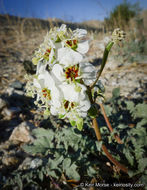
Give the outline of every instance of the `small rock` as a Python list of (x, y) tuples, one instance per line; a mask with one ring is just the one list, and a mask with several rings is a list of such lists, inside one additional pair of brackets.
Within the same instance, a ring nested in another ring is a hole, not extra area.
[(30, 123), (28, 122), (22, 122), (19, 126), (14, 129), (9, 139), (9, 140), (15, 144), (26, 143), (30, 142), (32, 138), (30, 133), (32, 129), (36, 128)]
[(6, 94), (7, 92), (10, 97), (14, 92), (14, 88), (10, 87), (8, 89), (7, 87)]
[(17, 157), (9, 155), (7, 155), (2, 158), (2, 163), (7, 166), (15, 165), (19, 163), (19, 159)]
[(42, 165), (42, 160), (38, 158), (36, 158), (32, 160), (30, 164), (30, 168), (34, 169)]
[(25, 94), (24, 91), (20, 90), (16, 90), (13, 92), (19, 95), (24, 95)]
[(5, 108), (3, 111), (3, 115), (7, 115), (8, 117), (12, 118), (16, 115), (21, 112), (21, 108), (19, 107), (12, 107), (10, 108)]
[(0, 110), (2, 110), (5, 106), (6, 108), (7, 103), (1, 98), (0, 99)]
[(13, 82), (10, 86), (15, 89), (20, 90), (24, 89), (23, 88), (23, 84), (19, 81), (18, 82), (17, 80)]
[(21, 165), (20, 163), (18, 170), (23, 170), (30, 169), (30, 163), (31, 165), (32, 158), (28, 157), (26, 157), (24, 161), (23, 161)]
[(38, 158), (36, 158), (32, 160), (32, 158), (29, 157), (25, 158), (25, 160), (21, 163), (23, 164), (19, 165), (19, 168), (17, 169), (22, 170), (31, 169), (29, 168), (33, 169), (37, 168), (42, 165), (42, 161), (43, 163), (42, 159)]

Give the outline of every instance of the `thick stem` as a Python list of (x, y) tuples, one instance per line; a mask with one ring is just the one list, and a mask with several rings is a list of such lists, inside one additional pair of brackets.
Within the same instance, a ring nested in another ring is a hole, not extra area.
[[(116, 161), (108, 151), (105, 145), (103, 143), (102, 145), (102, 149), (106, 155), (109, 160), (121, 170), (126, 173), (128, 173), (128, 169), (117, 161), (117, 159)], [(100, 132), (96, 118), (93, 118), (92, 121), (93, 121), (93, 125), (96, 135), (96, 136), (99, 142), (100, 141), (102, 140)]]
[[(103, 115), (107, 125), (111, 133), (112, 131), (113, 133), (113, 129), (106, 114), (104, 107), (102, 103), (99, 104)], [(114, 136), (116, 140), (119, 144), (123, 144), (122, 140), (120, 138), (116, 133)]]

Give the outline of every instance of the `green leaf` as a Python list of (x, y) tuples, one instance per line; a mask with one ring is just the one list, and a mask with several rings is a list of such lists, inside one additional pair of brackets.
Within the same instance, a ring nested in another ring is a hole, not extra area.
[(77, 119), (76, 124), (79, 131), (80, 129), (80, 132), (83, 128), (83, 118), (78, 118), (78, 121)]
[(147, 158), (143, 158), (139, 160), (138, 168), (140, 172), (143, 172), (147, 167)]
[(40, 170), (39, 174), (39, 178), (42, 182), (43, 180), (43, 174)]
[(120, 96), (120, 88), (117, 88), (113, 89), (112, 94), (114, 99), (115, 98), (116, 98)]
[(89, 166), (87, 170), (87, 172), (88, 176), (92, 177), (97, 173), (95, 169), (90, 166)]
[(126, 105), (127, 105), (127, 109), (132, 113), (134, 109), (134, 105), (135, 106), (133, 102), (134, 101), (125, 101)]
[(134, 118), (147, 118), (147, 104), (138, 104), (137, 106), (136, 104), (135, 110), (133, 114)]
[(113, 108), (108, 105), (104, 105), (104, 107), (106, 114), (108, 117), (111, 116), (112, 112), (113, 109), (111, 109)]
[(123, 151), (127, 159), (131, 165), (132, 166), (133, 166), (134, 160), (134, 158), (131, 153), (128, 149), (126, 149)]
[(71, 159), (69, 158), (65, 158), (63, 162), (63, 169), (65, 170), (69, 168), (71, 164)]
[(56, 171), (51, 170), (47, 172), (47, 174), (55, 178), (59, 178), (58, 177), (55, 172)]
[(61, 157), (51, 160), (53, 159), (49, 159), (49, 167), (51, 170), (54, 169), (58, 169), (58, 165), (63, 161), (64, 157), (63, 156), (59, 156)]
[(23, 185), (22, 181), (18, 175), (17, 179), (17, 183), (19, 187), (20, 190), (23, 190)]
[(102, 142), (102, 141), (97, 142), (99, 141), (96, 142), (96, 146), (99, 152), (100, 150), (101, 152)]
[(128, 170), (128, 173), (129, 177), (133, 177), (135, 174), (132, 170)]
[(77, 166), (74, 164), (72, 164), (71, 167), (69, 167), (66, 171), (66, 175), (71, 179), (80, 180), (80, 176), (76, 170)]
[(128, 126), (123, 124), (119, 124), (118, 127), (120, 129), (124, 129), (128, 128)]
[(55, 134), (54, 133), (52, 130), (50, 130), (42, 128), (36, 128), (38, 129), (34, 129), (32, 132), (33, 135), (37, 138), (45, 137), (49, 139), (51, 141), (54, 137)]

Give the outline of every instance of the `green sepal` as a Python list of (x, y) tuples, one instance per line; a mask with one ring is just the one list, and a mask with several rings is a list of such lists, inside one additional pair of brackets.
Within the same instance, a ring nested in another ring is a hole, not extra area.
[(55, 42), (56, 43), (62, 42), (61, 41), (61, 40), (59, 36), (57, 34), (57, 38)]
[(75, 52), (78, 46), (76, 45), (75, 44), (72, 48)]
[(44, 112), (44, 116), (45, 115), (49, 116), (50, 114), (49, 108), (48, 110), (47, 108)]
[(59, 114), (59, 119), (65, 118), (63, 117), (66, 115), (60, 114)]
[(76, 120), (77, 129), (81, 131), (83, 128), (83, 118), (78, 118), (77, 122)]
[(76, 126), (76, 121), (70, 120), (70, 123), (73, 127)]
[(81, 87), (77, 85), (76, 84), (75, 88), (74, 88), (76, 92), (81, 92)]
[(38, 58), (34, 57), (32, 59), (32, 63), (35, 65), (37, 65), (39, 60)]

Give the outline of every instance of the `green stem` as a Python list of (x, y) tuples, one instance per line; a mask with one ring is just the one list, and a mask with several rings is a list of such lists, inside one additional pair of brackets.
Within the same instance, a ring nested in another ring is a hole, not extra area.
[(94, 87), (98, 80), (101, 75), (102, 72), (106, 64), (106, 63), (108, 56), (109, 53), (114, 43), (113, 41), (110, 41), (105, 48), (104, 52), (101, 66), (100, 70), (97, 74), (96, 80), (90, 85), (90, 89), (92, 89)]

